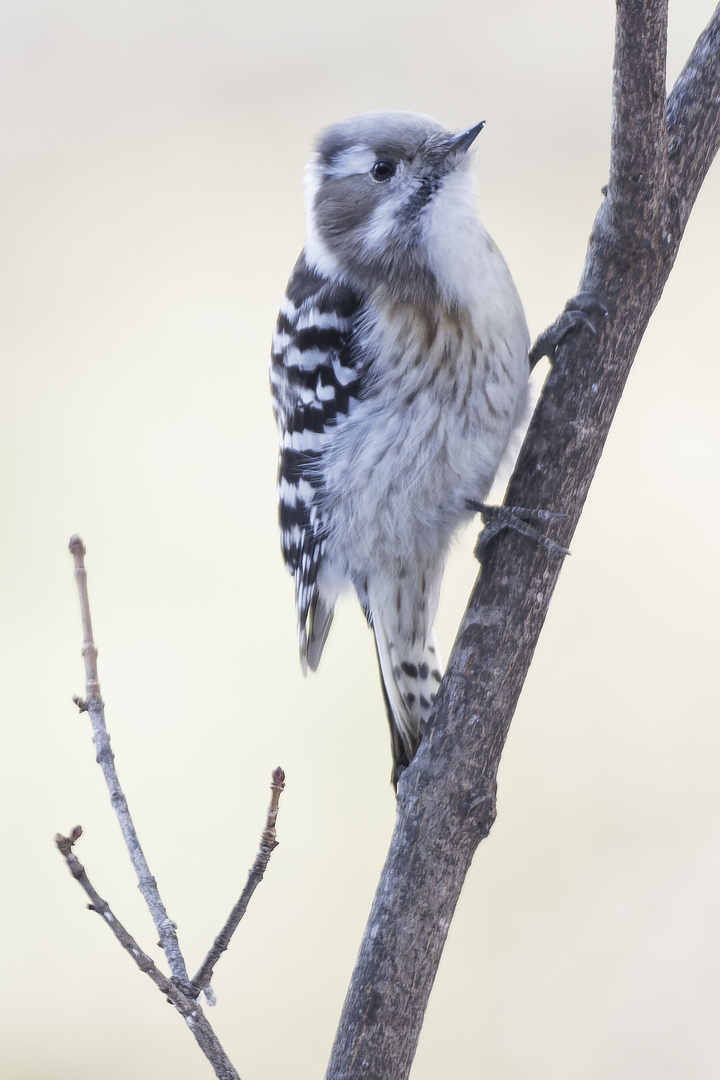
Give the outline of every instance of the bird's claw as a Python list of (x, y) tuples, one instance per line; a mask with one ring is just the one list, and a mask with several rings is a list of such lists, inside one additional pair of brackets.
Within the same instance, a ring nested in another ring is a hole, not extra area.
[(510, 529), (533, 540), (548, 551), (555, 554), (570, 555), (569, 550), (536, 529), (529, 522), (546, 522), (554, 519), (567, 517), (565, 514), (543, 509), (531, 509), (513, 506), (490, 506), (486, 504), (472, 501), (468, 505), (480, 514), (484, 527), (478, 538), (474, 551), (475, 556), (481, 563), (483, 554), (489, 543), (502, 529)]
[(608, 309), (604, 302), (593, 293), (582, 292), (570, 299), (558, 319), (540, 334), (530, 351), (529, 358), (531, 369), (535, 366), (540, 359), (546, 356), (553, 362), (561, 343), (568, 334), (582, 325), (586, 326), (595, 337), (599, 331), (596, 322), (590, 314), (594, 309), (598, 310), (601, 318), (606, 318), (609, 314)]

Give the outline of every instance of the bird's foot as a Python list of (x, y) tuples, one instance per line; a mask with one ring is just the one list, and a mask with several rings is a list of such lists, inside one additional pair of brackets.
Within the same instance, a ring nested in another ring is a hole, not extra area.
[(551, 362), (555, 359), (560, 344), (567, 335), (582, 326), (586, 326), (594, 336), (597, 336), (598, 328), (590, 313), (597, 309), (601, 318), (606, 318), (609, 313), (605, 303), (593, 293), (579, 293), (568, 301), (562, 314), (545, 330), (540, 334), (531, 349), (529, 355), (530, 367), (533, 368), (541, 358), (547, 356)]
[(468, 506), (480, 514), (484, 527), (478, 538), (474, 551), (475, 556), (481, 563), (483, 554), (491, 540), (502, 530), (510, 529), (533, 540), (550, 552), (564, 556), (570, 554), (569, 550), (536, 529), (530, 522), (545, 522), (566, 516), (565, 514), (541, 509), (530, 509), (514, 506), (492, 506), (482, 503), (470, 501)]

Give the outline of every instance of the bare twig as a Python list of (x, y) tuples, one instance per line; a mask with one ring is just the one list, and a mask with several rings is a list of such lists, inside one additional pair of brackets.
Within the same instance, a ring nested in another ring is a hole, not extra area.
[(172, 978), (168, 979), (122, 925), (90, 882), (85, 870), (71, 849), (83, 832), (78, 825), (67, 838), (58, 833), (54, 839), (71, 872), (91, 900), (89, 907), (102, 917), (122, 946), (182, 1015), (220, 1080), (240, 1080), (197, 1001), (201, 991), (205, 991), (208, 1003), (213, 1004), (214, 999), (209, 985), (214, 965), (223, 951), (227, 949), (232, 935), (244, 914), (254, 890), (262, 879), (273, 850), (277, 845), (275, 827), (280, 795), (284, 788), (285, 774), (280, 767), (272, 773), (271, 796), (259, 850), (240, 898), (191, 985), (177, 938), (176, 926), (169, 918), (143, 854), (124, 794), (119, 783), (105, 720), (97, 670), (97, 649), (94, 642), (87, 589), (87, 576), (84, 563), (85, 547), (78, 536), (72, 536), (69, 546), (74, 558), (83, 629), (83, 654), (86, 670), (86, 698), (74, 698), (79, 708), (90, 716), (98, 762), (101, 766), (142, 893), (150, 910), (172, 972)]
[(214, 967), (221, 955), (228, 947), (233, 934), (245, 913), (250, 899), (263, 877), (273, 850), (278, 845), (275, 826), (278, 812), (280, 795), (284, 789), (285, 773), (279, 766), (273, 771), (271, 786), (271, 800), (268, 808), (265, 826), (261, 835), (260, 846), (252, 867), (249, 872), (248, 879), (239, 899), (233, 908), (227, 920), (193, 979), (192, 986), (197, 993), (208, 988), (213, 974)]
[(86, 700), (74, 699), (82, 711), (87, 711), (91, 721), (97, 760), (101, 767), (129, 854), (136, 873), (140, 890), (148, 906), (173, 975), (181, 986), (188, 987), (188, 975), (186, 965), (179, 946), (175, 924), (169, 917), (141, 847), (125, 796), (120, 785), (110, 744), (110, 739), (106, 725), (97, 672), (97, 649), (94, 642), (87, 589), (87, 575), (84, 562), (85, 548), (79, 536), (74, 535), (69, 542), (69, 548), (73, 556), (80, 603), (83, 631), (83, 654), (86, 671)]
[(72, 850), (73, 846), (82, 834), (82, 828), (76, 825), (68, 838), (59, 833), (55, 837), (55, 843), (65, 860), (71, 873), (83, 889), (90, 900), (89, 909), (99, 914), (121, 945), (136, 963), (139, 969), (149, 976), (158, 988), (182, 1015), (204, 1053), (211, 1063), (219, 1080), (240, 1080), (239, 1076), (229, 1060), (196, 1000), (182, 991), (175, 981), (167, 978), (157, 967), (148, 954), (143, 951), (135, 940), (120, 922), (89, 880), (86, 870)]
[(166, 995), (181, 1012), (185, 1012), (188, 1002), (194, 1006), (194, 1002), (187, 998), (157, 967), (154, 962), (140, 947), (111, 911), (106, 901), (100, 897), (88, 877), (86, 870), (72, 850), (73, 846), (82, 834), (82, 828), (76, 825), (68, 838), (59, 833), (55, 837), (56, 846), (65, 859), (72, 876), (78, 881), (90, 900), (89, 909), (99, 914), (108, 925), (122, 946), (131, 956), (139, 968), (149, 976), (161, 992)]

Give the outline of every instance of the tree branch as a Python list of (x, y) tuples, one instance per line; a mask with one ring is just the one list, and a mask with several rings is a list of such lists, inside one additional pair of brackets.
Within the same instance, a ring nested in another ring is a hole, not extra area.
[(228, 947), (233, 934), (246, 911), (250, 899), (263, 877), (273, 850), (278, 844), (275, 827), (278, 811), (280, 795), (284, 789), (285, 773), (279, 766), (272, 774), (271, 793), (271, 801), (267, 813), (265, 827), (261, 836), (260, 847), (241, 895), (192, 981), (193, 990), (198, 994), (209, 986), (215, 965), (222, 954)]
[(92, 885), (83, 866), (71, 850), (83, 832), (78, 825), (67, 838), (57, 833), (55, 841), (71, 872), (89, 897), (91, 909), (101, 915), (123, 947), (182, 1015), (220, 1080), (240, 1080), (197, 1001), (200, 993), (205, 990), (209, 1003), (214, 1003), (209, 985), (215, 963), (228, 945), (267, 867), (273, 849), (277, 846), (276, 825), (280, 795), (284, 788), (285, 774), (280, 767), (272, 773), (271, 796), (259, 850), (240, 898), (191, 984), (180, 948), (175, 925), (169, 918), (143, 853), (115, 767), (104, 715), (97, 670), (97, 649), (94, 642), (87, 587), (87, 575), (84, 562), (85, 548), (79, 536), (73, 536), (68, 544), (73, 556), (80, 603), (83, 632), (83, 654), (86, 671), (86, 699), (74, 699), (82, 711), (87, 711), (91, 719), (95, 748), (138, 880), (140, 889), (150, 910), (173, 975), (170, 980), (163, 974), (122, 925)]
[(83, 631), (83, 654), (86, 671), (86, 700), (75, 699), (81, 711), (87, 711), (91, 721), (97, 762), (101, 767), (127, 848), (138, 879), (138, 885), (152, 916), (173, 976), (184, 987), (188, 987), (188, 974), (178, 941), (175, 924), (170, 918), (163, 903), (139, 841), (126, 799), (119, 782), (105, 719), (97, 670), (97, 649), (94, 642), (87, 586), (87, 576), (84, 560), (86, 550), (79, 536), (74, 535), (69, 542), (69, 548), (73, 556), (80, 603)]
[[(490, 542), (446, 671), (431, 720), (416, 757), (399, 782), (397, 818), (390, 848), (365, 931), (328, 1066), (327, 1080), (405, 1080), (410, 1070), (427, 1003), (452, 916), (473, 854), (494, 821), (497, 772), (507, 733), (562, 564), (562, 557), (509, 532)], [(550, 509), (564, 514), (552, 532), (561, 545), (569, 546), (637, 349), (674, 261), (687, 215), (678, 214), (678, 204), (690, 208), (717, 147), (720, 104), (717, 84), (720, 61), (716, 12), (671, 96), (665, 129), (665, 2), (622, 0), (618, 3), (612, 157), (607, 197), (595, 220), (579, 291), (600, 296), (610, 311), (595, 339), (585, 328), (570, 335), (560, 347), (508, 489), (506, 504)], [(667, 180), (668, 129), (672, 135), (673, 174), (685, 186), (678, 197)]]
[(652, 205), (654, 187), (665, 180), (667, 132), (665, 121), (666, 90), (667, 0), (645, 0), (644, 4), (633, 0), (615, 0), (617, 9), (615, 35), (610, 183), (618, 192), (623, 207), (633, 211), (640, 191), (645, 202)]
[(241, 1080), (223, 1049), (196, 1000), (182, 992), (175, 981), (168, 979), (157, 967), (149, 955), (143, 951), (135, 940), (120, 922), (91, 883), (85, 869), (71, 849), (83, 833), (81, 827), (76, 826), (68, 838), (58, 833), (55, 838), (56, 845), (63, 856), (71, 873), (81, 886), (90, 900), (89, 909), (99, 914), (125, 950), (133, 959), (142, 972), (148, 975), (158, 988), (182, 1015), (204, 1053), (212, 1065), (218, 1080)]
[(684, 230), (695, 200), (709, 168), (720, 147), (720, 111), (717, 104), (720, 99), (720, 4), (718, 4), (711, 20), (699, 38), (669, 97), (667, 109), (667, 122), (669, 134), (669, 179), (677, 205), (677, 229)]

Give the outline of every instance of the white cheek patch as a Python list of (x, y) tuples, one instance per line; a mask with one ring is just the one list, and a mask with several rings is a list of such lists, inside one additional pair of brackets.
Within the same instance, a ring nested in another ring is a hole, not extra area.
[(389, 239), (394, 236), (400, 211), (408, 200), (408, 192), (406, 187), (391, 188), (389, 183), (382, 193), (383, 198), (370, 217), (363, 235), (363, 245), (366, 251), (375, 252), (388, 246)]

